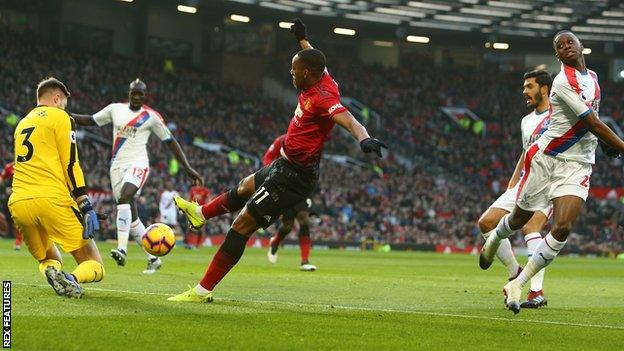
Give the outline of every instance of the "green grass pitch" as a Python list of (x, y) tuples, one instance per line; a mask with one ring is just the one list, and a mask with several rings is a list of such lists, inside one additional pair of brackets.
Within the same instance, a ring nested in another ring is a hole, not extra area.
[[(281, 249), (277, 265), (268, 264), (264, 250), (249, 248), (237, 266), (217, 288), (213, 304), (187, 304), (167, 302), (166, 297), (182, 291), (200, 279), (215, 250), (211, 248), (188, 251), (178, 247), (164, 259), (163, 268), (153, 276), (141, 275), (145, 262), (139, 247), (131, 246), (128, 265), (118, 268), (108, 256), (111, 245), (99, 244), (107, 270), (105, 281), (95, 284), (85, 284), (86, 292), (81, 300), (72, 300), (56, 296), (37, 270), (37, 264), (25, 250), (12, 251), (12, 241), (0, 240), (0, 279), (12, 281), (12, 342), (14, 350), (267, 350), (416, 349), (433, 350), (622, 350), (624, 340), (624, 261), (560, 257), (546, 271), (545, 286), (549, 306), (539, 310), (524, 310), (516, 316), (504, 309), (501, 290), (506, 280), (504, 268), (499, 263), (486, 272), (479, 270), (475, 256), (404, 252), (379, 253), (312, 250), (312, 260), (320, 269), (315, 272), (298, 272), (298, 250)], [(65, 256), (66, 270), (76, 266), (71, 256)]]

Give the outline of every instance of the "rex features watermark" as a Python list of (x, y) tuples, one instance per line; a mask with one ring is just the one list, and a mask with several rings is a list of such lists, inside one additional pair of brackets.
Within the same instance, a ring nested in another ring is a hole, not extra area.
[(2, 332), (3, 336), (2, 341), (2, 348), (11, 348), (11, 281), (3, 281), (3, 288), (2, 301), (3, 299), (2, 308)]

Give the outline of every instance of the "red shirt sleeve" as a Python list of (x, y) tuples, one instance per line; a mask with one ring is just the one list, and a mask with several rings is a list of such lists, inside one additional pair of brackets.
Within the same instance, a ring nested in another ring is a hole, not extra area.
[(343, 112), (347, 110), (340, 102), (340, 96), (338, 92), (328, 91), (323, 91), (319, 97), (316, 104), (317, 114), (324, 117), (331, 117), (336, 114)]
[(280, 151), (283, 138), (284, 139), (285, 135), (281, 135), (275, 139), (269, 148), (268, 148), (263, 157), (263, 165), (268, 165), (271, 163), (280, 156)]

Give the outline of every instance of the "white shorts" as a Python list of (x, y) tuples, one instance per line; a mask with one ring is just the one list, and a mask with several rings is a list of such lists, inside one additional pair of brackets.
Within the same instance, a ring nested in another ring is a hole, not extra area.
[(146, 164), (137, 164), (133, 165), (110, 168), (110, 172), (111, 184), (115, 201), (117, 202), (121, 196), (121, 191), (124, 183), (130, 183), (136, 186), (138, 190), (134, 197), (139, 197), (140, 192), (148, 177), (149, 173), (149, 166)]
[[(518, 184), (514, 188), (508, 189), (489, 207), (492, 208), (499, 208), (511, 213), (516, 205), (516, 197), (518, 189)], [(552, 211), (552, 203), (548, 203), (550, 204), (545, 208), (540, 209), (539, 212), (543, 213), (547, 218), (550, 218)]]
[(516, 199), (518, 206), (527, 211), (536, 211), (546, 207), (552, 199), (563, 196), (570, 195), (577, 196), (585, 201), (588, 195), (589, 189), (589, 182), (592, 171), (592, 164), (562, 159), (544, 154), (543, 151), (539, 150), (538, 145), (534, 144), (526, 153), (524, 167), (524, 174), (519, 183), (519, 187)]
[(178, 214), (177, 210), (174, 205), (173, 210), (161, 211), (160, 215), (161, 215), (160, 221), (165, 224), (169, 225), (170, 226), (176, 226), (178, 223), (178, 218), (177, 220)]

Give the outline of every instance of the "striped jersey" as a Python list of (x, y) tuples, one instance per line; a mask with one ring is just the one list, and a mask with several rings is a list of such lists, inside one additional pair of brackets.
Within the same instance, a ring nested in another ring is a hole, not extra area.
[(521, 122), (521, 128), (523, 148), (525, 151), (545, 132), (549, 125), (552, 112), (552, 109), (548, 109), (539, 113), (535, 110), (524, 117)]
[(546, 154), (563, 159), (593, 164), (595, 160), (595, 151), (597, 144), (597, 138), (584, 126), (582, 119), (588, 116), (593, 110), (598, 115), (600, 100), (600, 89), (596, 73), (588, 69), (581, 73), (573, 67), (562, 64), (561, 72), (554, 78), (550, 96), (552, 112), (551, 120), (547, 130), (542, 137), (538, 139), (538, 147)]
[(156, 111), (148, 106), (144, 105), (137, 111), (131, 110), (128, 103), (112, 103), (92, 116), (98, 126), (102, 126), (112, 122), (113, 126), (113, 142), (111, 154), (111, 167), (118, 166), (127, 166), (139, 163), (145, 164), (149, 164), (148, 155), (146, 145), (148, 141), (150, 134), (153, 133), (162, 141), (170, 140), (172, 136), (161, 115)]

